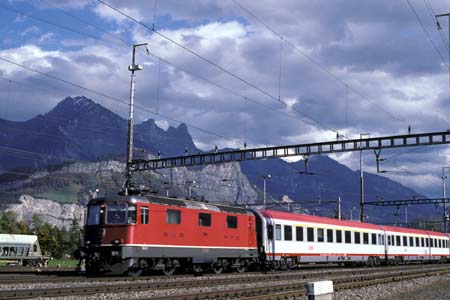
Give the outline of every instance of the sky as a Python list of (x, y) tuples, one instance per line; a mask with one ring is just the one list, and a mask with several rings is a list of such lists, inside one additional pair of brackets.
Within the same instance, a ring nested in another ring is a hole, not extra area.
[[(144, 47), (137, 47), (136, 62), (144, 67), (136, 73), (136, 115), (137, 123), (153, 117), (162, 128), (187, 124), (197, 146), (204, 150), (229, 147), (237, 148), (293, 144), (335, 140), (337, 133), (348, 138), (358, 138), (362, 132), (374, 137), (407, 133), (408, 125), (416, 133), (446, 130), (450, 128), (448, 114), (450, 106), (448, 17), (439, 18), (441, 28), (438, 32), (434, 14), (450, 13), (450, 0), (369, 0), (365, 1), (349, 0), (257, 0), (141, 0), (137, 1), (113, 0), (6, 0), (0, 2), (0, 118), (21, 121), (46, 113), (65, 97), (85, 95), (125, 118), (128, 112), (130, 73), (127, 69), (131, 62), (133, 44), (148, 43), (147, 52)], [(382, 174), (431, 197), (439, 197), (442, 193), (441, 169), (450, 165), (450, 147), (439, 146), (383, 151)], [(330, 156), (354, 170), (359, 170), (359, 153), (345, 153)], [(364, 161), (366, 171), (375, 172), (375, 155), (366, 151)]]

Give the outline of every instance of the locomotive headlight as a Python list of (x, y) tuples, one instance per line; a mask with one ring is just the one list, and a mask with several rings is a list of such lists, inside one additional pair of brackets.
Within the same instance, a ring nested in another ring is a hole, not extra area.
[(92, 242), (88, 240), (86, 241), (85, 242), (86, 245), (90, 245), (91, 243)]
[(120, 251), (111, 251), (111, 256), (115, 257), (113, 256), (119, 256), (120, 255)]
[(121, 240), (117, 239), (116, 239), (112, 241), (112, 244), (116, 244), (117, 245), (121, 243)]

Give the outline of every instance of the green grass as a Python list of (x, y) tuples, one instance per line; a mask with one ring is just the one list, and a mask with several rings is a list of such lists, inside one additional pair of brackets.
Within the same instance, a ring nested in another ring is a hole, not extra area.
[(52, 260), (49, 260), (48, 265), (50, 267), (55, 267), (58, 265), (60, 265), (62, 267), (76, 267), (78, 263), (78, 260), (66, 259), (56, 259)]

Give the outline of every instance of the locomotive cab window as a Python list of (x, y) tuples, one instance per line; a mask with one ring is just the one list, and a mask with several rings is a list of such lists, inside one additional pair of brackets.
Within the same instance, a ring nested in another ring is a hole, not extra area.
[(141, 224), (148, 224), (148, 209), (149, 211), (148, 207), (141, 207)]
[(207, 213), (199, 213), (199, 220), (198, 222), (199, 226), (210, 227), (211, 225), (211, 214)]
[(181, 212), (180, 210), (168, 209), (167, 210), (166, 218), (167, 224), (181, 224)]
[(127, 224), (135, 224), (137, 219), (137, 212), (136, 205), (129, 205), (127, 211)]
[(292, 226), (284, 225), (284, 239), (288, 241), (291, 241), (292, 239)]
[(112, 203), (108, 205), (107, 204), (106, 213), (106, 223), (109, 224), (125, 224), (127, 219), (126, 220), (127, 212), (127, 205), (124, 203)]
[(275, 227), (275, 238), (276, 240), (280, 240), (282, 239), (281, 234), (281, 226), (280, 224), (276, 224)]
[(100, 205), (92, 205), (88, 207), (88, 214), (87, 221), (87, 225), (99, 225), (100, 223), (100, 218), (101, 212)]
[(237, 216), (227, 216), (227, 228), (238, 228), (238, 221)]

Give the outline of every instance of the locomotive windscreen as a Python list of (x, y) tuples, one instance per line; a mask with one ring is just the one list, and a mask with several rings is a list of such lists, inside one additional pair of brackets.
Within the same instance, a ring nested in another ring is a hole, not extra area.
[(100, 223), (100, 216), (101, 210), (100, 205), (92, 205), (88, 207), (88, 214), (87, 221), (87, 225), (99, 225)]

